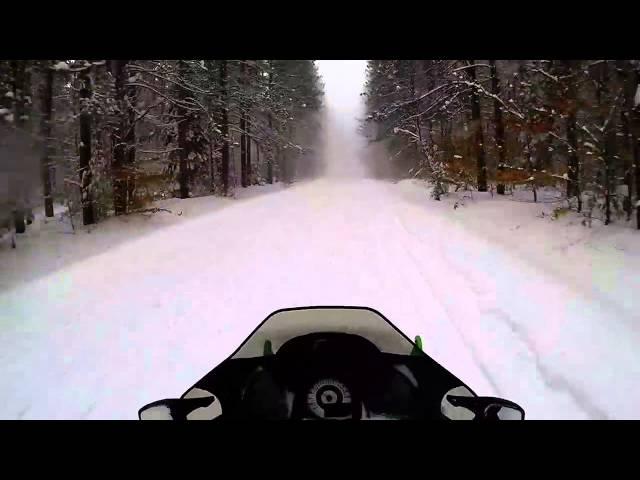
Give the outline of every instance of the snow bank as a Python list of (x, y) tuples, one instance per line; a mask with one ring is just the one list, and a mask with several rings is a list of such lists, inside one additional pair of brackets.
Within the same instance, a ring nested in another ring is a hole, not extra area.
[[(402, 182), (395, 187), (414, 205), (403, 209), (414, 213), (406, 223), (408, 230), (439, 255), (417, 256), (415, 261), (424, 263), (423, 271), (432, 276), (432, 284), (449, 309), (450, 317), (463, 333), (479, 364), (484, 365), (496, 392), (508, 398), (520, 399), (534, 418), (638, 418), (639, 412), (635, 406), (640, 399), (640, 391), (635, 381), (640, 372), (637, 346), (640, 342), (637, 311), (640, 286), (637, 272), (639, 255), (638, 234), (634, 229), (613, 226), (589, 229), (579, 224), (577, 216), (569, 215), (555, 221), (534, 215), (546, 207), (473, 193), (475, 200), (465, 199), (465, 207), (453, 210), (453, 197), (440, 203), (427, 200), (428, 195), (420, 182)], [(501, 358), (505, 361), (502, 368), (495, 368)]]
[(36, 209), (34, 222), (28, 229), (26, 234), (18, 236), (18, 247), (16, 251), (11, 251), (8, 242), (0, 242), (0, 264), (4, 268), (0, 277), (0, 292), (102, 253), (170, 226), (182, 225), (203, 215), (209, 214), (236, 204), (238, 200), (246, 201), (264, 194), (280, 191), (283, 187), (281, 183), (270, 185), (248, 187), (237, 193), (235, 198), (225, 198), (208, 196), (183, 200), (173, 198), (157, 202), (154, 206), (168, 211), (109, 218), (99, 224), (83, 227), (79, 217), (74, 220), (76, 229), (75, 233), (65, 215), (67, 208), (56, 203), (54, 218), (46, 218), (43, 211)]
[[(432, 204), (424, 202), (429, 198), (425, 183), (415, 180), (405, 180), (398, 183), (398, 189), (406, 200), (423, 205), (431, 211), (435, 210), (450, 217), (452, 222), (472, 234), (486, 239), (540, 271), (551, 273), (569, 285), (587, 295), (631, 309), (633, 297), (640, 291), (640, 277), (634, 273), (640, 270), (640, 233), (635, 228), (635, 223), (619, 220), (608, 226), (594, 220), (591, 229), (582, 225), (583, 216), (574, 212), (568, 212), (556, 219), (553, 215), (554, 208), (567, 205), (560, 202), (552, 202), (557, 196), (556, 192), (542, 190), (538, 192), (539, 199), (549, 203), (534, 203), (521, 195), (531, 196), (530, 192), (523, 192), (514, 196), (492, 196), (488, 193), (479, 193), (452, 195)], [(453, 205), (465, 196), (463, 208), (453, 209)]]

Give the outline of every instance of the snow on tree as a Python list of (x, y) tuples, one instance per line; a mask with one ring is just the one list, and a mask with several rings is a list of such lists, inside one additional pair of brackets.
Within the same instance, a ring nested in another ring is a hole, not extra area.
[[(234, 144), (242, 144), (241, 187), (284, 179), (292, 182), (298, 174), (307, 175), (314, 170), (313, 146), (317, 136), (317, 114), (322, 102), (322, 89), (314, 61), (308, 60), (52, 60), (43, 61), (0, 61), (0, 123), (24, 130), (43, 143), (38, 177), (47, 215), (52, 215), (54, 198), (65, 203), (71, 216), (82, 212), (83, 223), (90, 224), (112, 214), (121, 215), (144, 209), (149, 201), (176, 195), (183, 198), (209, 194), (231, 194), (235, 185)], [(37, 96), (32, 107), (32, 90)]]
[[(640, 108), (637, 100), (640, 74), (638, 61), (582, 60), (473, 60), (373, 60), (368, 63), (365, 89), (368, 130), (374, 142), (383, 142), (389, 152), (387, 160), (400, 176), (410, 175), (428, 179), (434, 184), (434, 199), (449, 190), (441, 185), (460, 187), (470, 186), (481, 191), (496, 183), (498, 193), (503, 194), (521, 187), (530, 191), (532, 201), (537, 201), (539, 188), (562, 188), (571, 207), (580, 212), (585, 191), (594, 198), (601, 218), (605, 223), (630, 219), (640, 191), (640, 166), (638, 141), (640, 137)], [(640, 212), (636, 206), (637, 224), (640, 229)], [(439, 160), (434, 163), (434, 151)]]

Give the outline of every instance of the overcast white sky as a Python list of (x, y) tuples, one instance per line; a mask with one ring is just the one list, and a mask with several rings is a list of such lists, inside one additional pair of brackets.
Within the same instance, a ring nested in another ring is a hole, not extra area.
[(362, 100), (360, 93), (364, 91), (364, 86), (367, 60), (317, 60), (318, 69), (323, 79), (325, 86), (325, 102), (332, 110), (355, 115), (359, 115), (361, 110)]

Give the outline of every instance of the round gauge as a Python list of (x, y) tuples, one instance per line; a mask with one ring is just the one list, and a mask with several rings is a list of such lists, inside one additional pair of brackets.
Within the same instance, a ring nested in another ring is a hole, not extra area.
[(314, 384), (309, 391), (307, 395), (307, 405), (310, 411), (315, 415), (320, 418), (347, 419), (352, 417), (351, 406), (351, 394), (348, 388), (342, 383), (333, 379), (323, 379)]

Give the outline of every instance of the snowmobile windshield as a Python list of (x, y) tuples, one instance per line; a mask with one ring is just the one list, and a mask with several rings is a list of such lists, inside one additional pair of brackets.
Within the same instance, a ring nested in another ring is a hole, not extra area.
[(367, 307), (305, 307), (276, 311), (258, 326), (231, 356), (206, 375), (182, 396), (185, 400), (214, 395), (226, 419), (364, 419), (400, 419), (453, 418), (461, 408), (444, 400), (447, 394), (474, 397), (474, 393), (452, 374), (432, 359), (381, 314)]
[(363, 307), (313, 307), (307, 308), (280, 310), (269, 316), (248, 338), (232, 356), (231, 359), (252, 358), (259, 357), (269, 353), (276, 353), (281, 346), (293, 338), (313, 333), (323, 333), (334, 332), (358, 335), (373, 343), (381, 352), (394, 354), (409, 355), (414, 347), (413, 343), (390, 322), (377, 312), (371, 309)]

